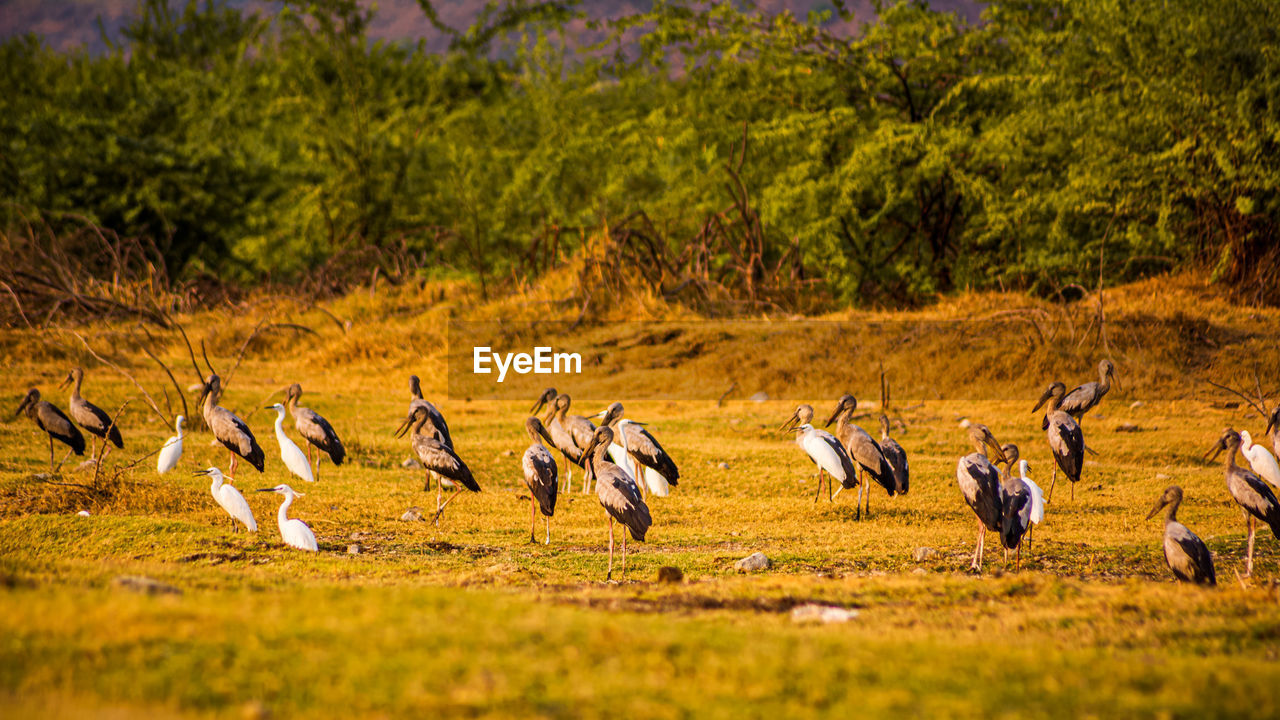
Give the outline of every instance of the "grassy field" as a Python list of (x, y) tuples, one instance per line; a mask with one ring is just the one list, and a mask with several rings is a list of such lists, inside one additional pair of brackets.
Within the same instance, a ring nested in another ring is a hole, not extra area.
[[(152, 457), (120, 473), (121, 466), (158, 448), (171, 430), (143, 404), (133, 383), (88, 355), (75, 332), (141, 382), (165, 410), (164, 373), (141, 352), (141, 332), (131, 326), (8, 331), (0, 340), (11, 362), (0, 383), (10, 414), (28, 385), (65, 408), (57, 383), (73, 363), (88, 368), (84, 395), (110, 410), (132, 397), (124, 421), (126, 449), (109, 455), (99, 475), (70, 461), (59, 477), (47, 478), (47, 443), (25, 417), (0, 424), (0, 708), (10, 717), (379, 717), (398, 716), (571, 717), (912, 716), (929, 717), (1266, 717), (1280, 714), (1280, 542), (1262, 530), (1253, 580), (1243, 585), (1244, 522), (1224, 488), (1221, 465), (1201, 460), (1225, 425), (1262, 434), (1260, 416), (1192, 376), (1252, 387), (1255, 362), (1265, 392), (1276, 378), (1280, 312), (1228, 306), (1189, 280), (1162, 289), (1154, 281), (1107, 294), (1109, 338), (1090, 328), (1091, 302), (1062, 310), (1017, 296), (962, 297), (916, 313), (846, 313), (821, 319), (858, 327), (859, 343), (835, 346), (810, 324), (773, 321), (781, 340), (764, 344), (712, 322), (674, 342), (698, 344), (678, 380), (666, 363), (639, 363), (623, 378), (609, 366), (557, 384), (586, 412), (622, 399), (631, 418), (646, 420), (683, 470), (679, 488), (650, 502), (655, 522), (647, 543), (633, 545), (625, 583), (604, 584), (608, 522), (593, 493), (561, 496), (549, 546), (528, 543), (528, 496), (521, 483), (522, 422), (534, 397), (446, 397), (444, 320), (473, 301), (464, 289), (350, 297), (318, 309), (272, 298), (181, 319), (223, 373), (260, 318), (313, 328), (259, 334), (229, 383), (223, 403), (248, 418), (268, 454), (265, 475), (242, 466), (235, 484), (244, 490), (288, 482), (307, 493), (291, 511), (314, 528), (322, 550), (314, 556), (282, 547), (274, 520), (278, 496), (245, 492), (262, 527), (258, 534), (233, 533), (195, 469), (226, 462), (207, 434), (191, 433), (179, 471), (157, 477)], [(987, 423), (1002, 441), (1018, 443), (1044, 486), (1053, 466), (1032, 404), (1051, 375), (1081, 383), (1109, 347), (1123, 383), (1083, 425), (1092, 455), (1074, 497), (1062, 482), (1019, 572), (1008, 570), (993, 540), (982, 576), (967, 571), (977, 527), (954, 482), (955, 460), (968, 451), (961, 418)], [(912, 492), (899, 499), (873, 494), (871, 517), (855, 523), (851, 495), (813, 503), (812, 464), (778, 426), (802, 400), (825, 417), (842, 391), (877, 400), (879, 364), (894, 378), (893, 412), (908, 428), (897, 437), (912, 458)], [(408, 373), (416, 371), (449, 420), (457, 447), (485, 490), (451, 505), (439, 527), (398, 519), (411, 506), (434, 507), (394, 430), (406, 410)], [(284, 474), (264, 406), (295, 380), (346, 439), (351, 461), (304, 488)], [(1143, 519), (1162, 489), (1174, 483), (1187, 492), (1180, 516), (1215, 552), (1220, 588), (1177, 586), (1162, 562), (1160, 521)], [(793, 624), (789, 610), (810, 601), (859, 610), (849, 623), (825, 626)], [(187, 384), (194, 374), (184, 346), (167, 335), (154, 347)], [(696, 367), (730, 356), (738, 388), (717, 406), (724, 384)], [(127, 574), (154, 578), (177, 592), (140, 593), (116, 582)], [(757, 550), (774, 564), (761, 574), (739, 575), (732, 563)], [(483, 305), (466, 317), (527, 319), (516, 304)], [(690, 318), (643, 302), (655, 324)], [(906, 347), (899, 321), (931, 328)], [(680, 567), (684, 582), (657, 583), (661, 566)], [(758, 389), (774, 399), (749, 402)], [(937, 553), (916, 562), (921, 546)]]

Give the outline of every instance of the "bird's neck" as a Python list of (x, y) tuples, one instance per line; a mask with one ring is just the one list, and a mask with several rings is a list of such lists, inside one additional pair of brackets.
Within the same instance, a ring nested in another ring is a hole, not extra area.
[(1226, 455), (1226, 467), (1228, 471), (1237, 467), (1236, 460), (1236, 454), (1239, 447), (1228, 447)]
[(287, 511), (294, 499), (293, 495), (286, 495), (284, 500), (280, 506), (278, 512), (278, 524), (283, 527), (283, 526), (288, 520)]
[(283, 425), (285, 414), (283, 410), (282, 411), (278, 411), (276, 420), (275, 421), (275, 429), (278, 434), (284, 434)]
[(73, 379), (73, 383), (71, 397), (77, 399), (81, 398), (81, 391), (83, 376), (78, 374)]
[(1180, 502), (1172, 502), (1166, 507), (1165, 514), (1165, 525), (1176, 521), (1176, 516)]

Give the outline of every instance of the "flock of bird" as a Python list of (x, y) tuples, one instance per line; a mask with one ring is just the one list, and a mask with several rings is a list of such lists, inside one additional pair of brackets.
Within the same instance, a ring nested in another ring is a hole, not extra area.
[[(550, 526), (559, 493), (572, 491), (574, 465), (582, 470), (584, 494), (595, 484), (596, 495), (609, 520), (609, 561), (605, 579), (612, 579), (616, 523), (623, 525), (621, 574), (625, 577), (627, 535), (642, 543), (653, 521), (645, 496), (666, 497), (681, 477), (676, 464), (643, 423), (625, 418), (622, 404), (615, 402), (591, 417), (570, 414), (571, 397), (550, 387), (539, 396), (524, 424), (531, 443), (520, 459), (525, 483), (530, 493), (530, 542), (538, 542), (537, 515), (544, 515), (544, 543), (550, 543)], [(958, 460), (955, 478), (965, 502), (976, 516), (978, 528), (971, 568), (981, 571), (986, 531), (998, 534), (1008, 560), (1020, 568), (1023, 540), (1030, 544), (1033, 528), (1042, 522), (1060, 470), (1073, 487), (1080, 480), (1087, 448), (1080, 424), (1084, 415), (1099, 404), (1115, 379), (1115, 365), (1104, 359), (1099, 366), (1099, 379), (1068, 391), (1062, 382), (1052, 382), (1031, 411), (1044, 410), (1041, 424), (1056, 465), (1047, 494), (1028, 475), (1029, 465), (1014, 444), (1001, 444), (987, 425), (963, 422), (974, 451)], [(835, 425), (835, 435), (813, 426), (814, 409), (801, 404), (779, 430), (795, 433), (797, 443), (817, 467), (816, 503), (825, 477), (829, 502), (843, 490), (858, 488), (855, 519), (870, 514), (871, 480), (884, 489), (890, 498), (909, 492), (909, 466), (906, 451), (890, 435), (890, 418), (880, 413), (880, 441), (854, 423), (858, 400), (847, 394), (839, 398), (824, 427)], [(1244, 511), (1249, 536), (1245, 578), (1252, 574), (1256, 525), (1261, 519), (1280, 540), (1280, 504), (1273, 488), (1280, 489), (1280, 406), (1271, 414), (1265, 433), (1272, 436), (1275, 454), (1253, 442), (1249, 433), (1226, 428), (1210, 454), (1226, 453), (1226, 489)], [(446, 420), (438, 408), (423, 397), (418, 376), (411, 376), (409, 410), (394, 435), (408, 438), (409, 448), (425, 473), (424, 492), (437, 485), (435, 524), (462, 491), (479, 492), (481, 487), (456, 450)], [(211, 494), (235, 525), (256, 533), (258, 525), (246, 500), (229, 481), (241, 459), (262, 473), (266, 454), (245, 421), (220, 405), (222, 386), (218, 374), (210, 374), (203, 384), (202, 416), (215, 440), (228, 450), (228, 476), (215, 466), (194, 473), (211, 478)], [(322, 457), (340, 466), (346, 454), (341, 440), (327, 419), (299, 403), (303, 389), (296, 383), (285, 390), (285, 402), (267, 407), (276, 411), (274, 427), (281, 459), (291, 474), (309, 483), (317, 480)], [(14, 416), (24, 412), (49, 436), (50, 468), (54, 469), (54, 440), (69, 446), (68, 454), (83, 455), (87, 445), (77, 426), (104, 440), (101, 447), (125, 447), (115, 419), (82, 397), (83, 369), (73, 368), (61, 385), (71, 385), (70, 418), (33, 388), (29, 390)], [(1176, 518), (1184, 491), (1173, 485), (1162, 493), (1147, 519), (1165, 510), (1163, 545), (1166, 562), (1179, 581), (1216, 584), (1213, 559), (1203, 541)], [(316, 536), (302, 520), (287, 517), (292, 502), (304, 495), (285, 484), (257, 490), (285, 496), (277, 515), (282, 541), (301, 550), (317, 551)], [(182, 456), (184, 416), (176, 417), (175, 432), (157, 452), (157, 471), (162, 474), (175, 468)], [(290, 439), (284, 425), (287, 414), (306, 443), (305, 453)], [(563, 480), (551, 449), (560, 452), (565, 470)], [(1248, 468), (1235, 463), (1238, 450), (1247, 460)], [(445, 486), (454, 491), (445, 499)]]

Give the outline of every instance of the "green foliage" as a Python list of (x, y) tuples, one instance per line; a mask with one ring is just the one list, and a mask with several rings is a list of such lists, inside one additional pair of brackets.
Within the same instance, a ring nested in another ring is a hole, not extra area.
[[(0, 222), (15, 234), (36, 214), (55, 227), (75, 213), (126, 236), (152, 237), (174, 276), (212, 270), (234, 279), (293, 278), (333, 264), (369, 269), (411, 256), (419, 266), (462, 269), (486, 287), (497, 278), (534, 273), (530, 259), (548, 233), (601, 227), (641, 212), (651, 220), (673, 259), (714, 215), (731, 211), (743, 196), (761, 219), (762, 267), (778, 267), (792, 247), (839, 301), (914, 302), (956, 287), (1018, 286), (1051, 290), (1071, 282), (1114, 281), (1182, 265), (1201, 264), (1260, 299), (1277, 300), (1275, 235), (1280, 211), (1280, 125), (1273, 101), (1280, 93), (1277, 7), (1261, 0), (1229, 0), (1209, 6), (1189, 0), (991, 2), (977, 27), (913, 1), (879, 6), (879, 20), (851, 38), (825, 30), (828, 12), (800, 18), (734, 6), (657, 2), (651, 11), (582, 29), (573, 2), (492, 4), (469, 30), (447, 28), (426, 0), (422, 10), (450, 42), (445, 52), (369, 39), (372, 6), (349, 0), (290, 2), (274, 18), (193, 0), (176, 12), (163, 0), (144, 0), (120, 42), (103, 56), (54, 52), (30, 36), (0, 44)], [(725, 170), (746, 128), (747, 148), (733, 181)], [(573, 251), (581, 234), (572, 231), (557, 250)]]

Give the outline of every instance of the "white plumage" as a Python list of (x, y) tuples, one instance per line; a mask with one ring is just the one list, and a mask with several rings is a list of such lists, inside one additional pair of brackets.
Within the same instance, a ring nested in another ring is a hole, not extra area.
[(1044, 515), (1044, 506), (1043, 493), (1041, 489), (1028, 475), (1029, 465), (1027, 460), (1020, 460), (1019, 465), (1019, 469), (1021, 478), (1029, 490), (1032, 500), (1032, 507), (1030, 516), (1031, 522), (1037, 525), (1042, 522)]
[(211, 479), (210, 491), (214, 499), (228, 514), (233, 519), (245, 525), (249, 532), (256, 532), (258, 528), (250, 506), (240, 492), (233, 486), (223, 482), (231, 479), (224, 476), (222, 472), (216, 467), (210, 467), (203, 471), (197, 471), (197, 475), (208, 475)]
[(627, 419), (623, 419), (617, 422), (618, 430), (614, 436), (622, 440), (622, 444), (611, 443), (608, 449), (609, 458), (635, 481), (639, 480), (635, 476), (637, 469), (642, 469), (642, 477), (649, 492), (659, 497), (667, 497), (670, 493), (670, 483), (663, 475), (653, 468), (643, 465), (637, 466), (637, 462), (629, 456), (626, 437), (626, 426), (634, 422)]
[(185, 419), (183, 415), (177, 415), (175, 423), (175, 435), (168, 438), (159, 453), (157, 463), (158, 474), (163, 474), (174, 468), (182, 456), (183, 448), (183, 426)]
[(838, 453), (835, 448), (839, 441), (827, 432), (813, 428), (811, 424), (806, 423), (797, 427), (798, 432), (798, 443), (818, 466), (843, 484), (847, 478), (844, 466)]
[(297, 493), (289, 485), (282, 484), (272, 488), (259, 489), (259, 492), (274, 492), (282, 494), (285, 498), (278, 510), (278, 525), (283, 541), (288, 545), (302, 550), (315, 552), (319, 549), (314, 533), (301, 519), (288, 519), (287, 512), (295, 497), (303, 497), (304, 493)]
[(1250, 435), (1246, 430), (1239, 433), (1241, 440), (1241, 450), (1255, 473), (1274, 487), (1280, 490), (1280, 465), (1272, 454), (1263, 446), (1253, 443)]
[(308, 482), (314, 482), (314, 478), (310, 464), (305, 454), (285, 433), (283, 426), (286, 410), (283, 404), (278, 403), (267, 408), (277, 410), (277, 418), (275, 424), (275, 433), (282, 460), (291, 473)]

